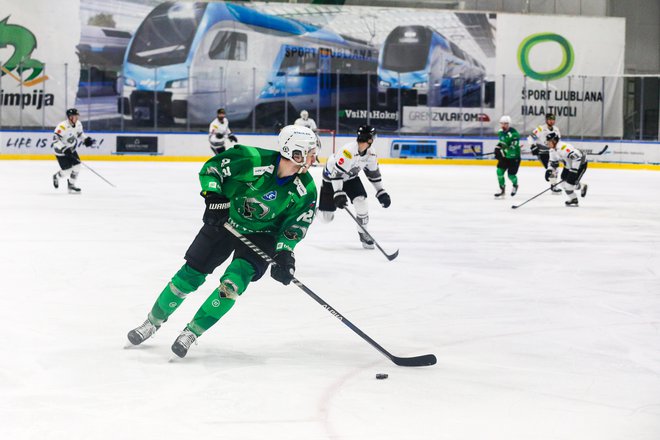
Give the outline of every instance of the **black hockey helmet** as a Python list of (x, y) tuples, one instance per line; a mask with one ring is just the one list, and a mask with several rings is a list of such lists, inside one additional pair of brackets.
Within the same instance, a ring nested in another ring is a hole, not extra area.
[(75, 108), (70, 108), (66, 110), (66, 114), (67, 118), (75, 115), (79, 116), (79, 113), (77, 109)]
[(376, 133), (376, 129), (373, 127), (369, 125), (362, 125), (358, 127), (357, 134), (357, 141), (360, 142), (366, 142), (373, 139)]
[(224, 108), (218, 108), (216, 113), (218, 114), (221, 113), (226, 114), (226, 112)]
[(549, 132), (546, 137), (546, 141), (551, 141), (558, 142), (560, 139), (557, 133), (553, 131), (554, 132)]
[(547, 120), (556, 120), (556, 118), (555, 114), (551, 113), (547, 113), (545, 118), (547, 122)]

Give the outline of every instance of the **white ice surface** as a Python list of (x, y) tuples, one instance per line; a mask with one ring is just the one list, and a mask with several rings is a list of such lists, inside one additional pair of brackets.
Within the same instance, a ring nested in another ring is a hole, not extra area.
[[(332, 224), (315, 223), (297, 250), (297, 277), (390, 352), (399, 356), (435, 353), (439, 364), (422, 368), (396, 367), (295, 286), (282, 287), (267, 276), (250, 287), (227, 316), (203, 336), (185, 359), (170, 363), (172, 341), (215, 286), (224, 264), (191, 296), (152, 339), (135, 349), (124, 349), (127, 331), (142, 322), (158, 294), (183, 262), (182, 255), (200, 227), (203, 203), (198, 194), (197, 163), (147, 163), (89, 162), (92, 167), (118, 186), (114, 189), (83, 168), (79, 196), (52, 189), (50, 180), (57, 167), (53, 161), (0, 161), (0, 439), (77, 439), (402, 440), (421, 438), (436, 440), (656, 440), (660, 439), (660, 172), (589, 169), (584, 179), (591, 187), (578, 209), (564, 207), (564, 196), (544, 195), (516, 211), (509, 208), (544, 188), (542, 169), (522, 167), (520, 193), (501, 202), (492, 198), (497, 186), (494, 167), (383, 165), (384, 182), (394, 201), (386, 211), (371, 198), (371, 231), (386, 250), (401, 249), (399, 258), (390, 263), (378, 252), (361, 249), (352, 220), (340, 211)], [(376, 373), (389, 373), (389, 380), (375, 380)]]

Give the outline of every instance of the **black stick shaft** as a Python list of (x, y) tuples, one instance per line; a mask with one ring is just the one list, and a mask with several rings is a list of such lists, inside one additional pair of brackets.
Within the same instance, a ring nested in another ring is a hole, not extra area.
[(562, 179), (561, 181), (556, 183), (557, 184), (552, 185), (541, 192), (532, 197), (519, 205), (512, 205), (512, 209), (516, 209), (535, 199), (543, 194), (548, 191), (552, 189), (564, 181)]
[[(436, 359), (434, 355), (426, 355), (409, 358), (401, 358), (393, 355), (386, 350), (347, 319), (300, 281), (294, 277), (292, 280), (293, 283), (311, 297), (331, 314), (338, 319), (380, 352), (382, 354), (396, 364), (403, 366), (421, 366), (432, 365), (436, 363)], [(274, 260), (262, 250), (244, 236), (228, 223), (224, 223), (224, 227), (231, 233), (268, 263), (273, 264)]]
[(384, 250), (378, 243), (375, 239), (359, 221), (356, 217), (348, 208), (343, 208), (355, 222), (362, 231), (373, 241), (375, 245), (386, 257), (390, 261), (394, 259), (398, 256), (398, 250), (392, 254), (388, 254)]
[(91, 171), (111, 186), (113, 187), (117, 187), (116, 186), (102, 176), (93, 169), (81, 161), (81, 164), (89, 170)]

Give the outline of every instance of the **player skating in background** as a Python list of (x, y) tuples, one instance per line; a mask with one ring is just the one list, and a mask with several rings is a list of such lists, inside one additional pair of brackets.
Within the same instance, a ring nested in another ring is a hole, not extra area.
[(521, 159), (520, 152), (520, 137), (518, 131), (511, 126), (511, 118), (505, 115), (501, 117), (499, 122), (501, 127), (498, 133), (498, 142), (495, 151), (495, 157), (497, 160), (497, 175), (500, 191), (494, 195), (497, 199), (505, 197), (505, 181), (504, 174), (506, 172), (513, 185), (511, 196), (515, 196), (518, 189), (518, 181), (517, 174), (520, 164)]
[(300, 126), (304, 126), (311, 129), (312, 131), (316, 133), (317, 131), (317, 126), (314, 120), (315, 119), (309, 118), (309, 114), (307, 110), (302, 110), (300, 113), (300, 118), (296, 119), (294, 123), (294, 125)]
[(209, 139), (210, 147), (214, 154), (218, 154), (226, 150), (225, 144), (227, 139), (235, 143), (239, 141), (233, 134), (229, 128), (229, 125), (224, 108), (217, 109), (217, 117), (209, 124)]
[[(561, 138), (560, 131), (556, 124), (556, 119), (554, 114), (548, 113), (546, 116), (546, 123), (536, 127), (527, 139), (527, 145), (533, 155), (537, 156), (539, 160), (542, 164), (544, 169), (548, 169), (549, 155), (549, 150), (546, 139), (548, 134), (552, 132), (556, 133), (559, 138)], [(563, 191), (559, 188), (555, 187), (557, 180), (553, 176), (550, 181), (553, 194), (559, 194)]]
[(79, 111), (73, 107), (65, 111), (67, 119), (59, 123), (54, 130), (55, 141), (53, 145), (56, 158), (61, 169), (53, 175), (53, 186), (59, 189), (59, 179), (67, 177), (67, 184), (69, 193), (80, 193), (81, 189), (76, 184), (79, 172), (81, 161), (76, 149), (79, 141), (82, 140), (85, 146), (92, 146), (95, 142), (91, 137), (85, 136), (82, 124), (79, 120)]
[[(387, 208), (391, 203), (391, 198), (383, 187), (376, 154), (372, 146), (375, 139), (375, 128), (368, 125), (363, 125), (358, 128), (356, 141), (348, 143), (340, 150), (329, 157), (323, 172), (323, 180), (320, 193), (319, 210), (324, 221), (332, 221), (336, 208), (345, 209), (350, 199), (355, 208), (357, 220), (365, 229), (369, 221), (367, 195), (366, 191), (359, 176), (360, 171), (364, 170), (365, 174), (376, 190), (376, 196), (382, 207)], [(364, 248), (374, 249), (374, 242), (358, 228), (359, 238)]]
[(586, 154), (571, 145), (560, 141), (558, 134), (550, 132), (546, 138), (550, 153), (549, 162), (545, 176), (547, 181), (554, 177), (556, 180), (559, 163), (562, 162), (564, 166), (560, 177), (563, 181), (562, 186), (569, 200), (565, 201), (566, 206), (578, 206), (578, 200), (576, 190), (581, 190), (581, 197), (585, 197), (589, 186), (585, 183), (581, 183), (581, 179), (587, 168), (588, 161)]
[(178, 357), (184, 357), (193, 342), (229, 311), (250, 282), (259, 280), (269, 265), (222, 226), (227, 222), (274, 259), (275, 263), (271, 268), (271, 277), (284, 284), (289, 284), (294, 276), (295, 267), (294, 248), (304, 237), (314, 218), (317, 192), (313, 179), (307, 172), (314, 158), (317, 143), (315, 133), (304, 127), (288, 126), (283, 128), (278, 137), (279, 152), (240, 145), (215, 156), (205, 163), (199, 174), (206, 209), (203, 218), (204, 224), (185, 254), (185, 263), (160, 294), (143, 324), (128, 332), (128, 340), (136, 346), (153, 335), (190, 293), (200, 287), (207, 277), (233, 253), (233, 259), (221, 277), (219, 287), (214, 290), (174, 342), (171, 349)]

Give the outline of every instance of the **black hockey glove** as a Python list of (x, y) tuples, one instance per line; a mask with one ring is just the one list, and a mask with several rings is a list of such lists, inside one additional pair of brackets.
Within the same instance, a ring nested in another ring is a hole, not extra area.
[(503, 154), (502, 149), (498, 143), (498, 147), (497, 145), (494, 150), (494, 156), (497, 161), (504, 159), (504, 155)]
[(87, 137), (83, 140), (83, 144), (88, 147), (93, 146), (96, 141), (90, 137)]
[(554, 177), (554, 170), (550, 169), (547, 169), (545, 173), (545, 180), (549, 182), (552, 177)]
[(539, 154), (539, 150), (540, 150), (539, 146), (535, 144), (534, 144), (530, 147), (531, 153), (532, 155), (537, 156)]
[(230, 141), (235, 142), (233, 143), (237, 143), (238, 141), (237, 137), (235, 135), (231, 134), (228, 137)]
[(292, 252), (284, 250), (276, 253), (273, 259), (274, 263), (271, 267), (271, 277), (282, 284), (287, 285), (292, 281), (295, 271), (295, 260), (294, 255)]
[(206, 208), (203, 217), (203, 222), (208, 225), (213, 226), (222, 226), (227, 220), (229, 216), (230, 201), (224, 196), (214, 192), (202, 192), (202, 196), (205, 198)]
[(335, 206), (339, 209), (343, 209), (347, 207), (348, 203), (348, 199), (347, 194), (343, 191), (338, 191), (336, 192), (335, 192), (333, 197)]
[(376, 196), (378, 200), (383, 208), (387, 208), (389, 207), (391, 203), (391, 199), (388, 193), (383, 189), (380, 189), (376, 194)]

